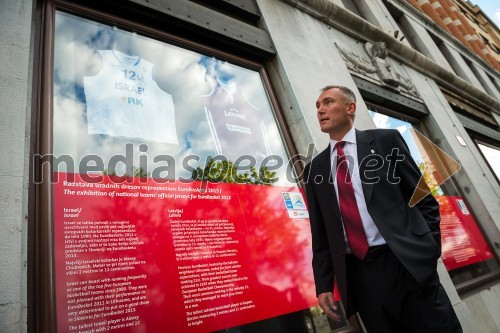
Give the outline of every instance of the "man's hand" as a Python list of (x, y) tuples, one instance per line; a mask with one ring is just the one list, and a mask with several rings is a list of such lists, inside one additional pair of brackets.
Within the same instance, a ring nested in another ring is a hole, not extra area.
[(336, 321), (340, 321), (341, 317), (338, 311), (338, 309), (333, 300), (333, 293), (331, 292), (327, 292), (325, 293), (321, 293), (318, 297), (318, 301), (320, 306), (328, 317)]

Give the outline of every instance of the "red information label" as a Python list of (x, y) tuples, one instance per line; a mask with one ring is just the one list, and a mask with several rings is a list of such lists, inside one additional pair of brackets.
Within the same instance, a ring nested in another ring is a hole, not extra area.
[(494, 257), (490, 249), (470, 212), (466, 206), (462, 198), (457, 196), (442, 196), (436, 198), (440, 204), (441, 224), (442, 246), (442, 260), (447, 269), (450, 270), (469, 265), (492, 258)]
[(300, 310), (317, 304), (311, 265), (311, 248), (309, 221), (304, 199), (298, 187), (175, 182), (160, 184), (152, 180), (131, 180), (117, 184), (106, 178), (100, 183), (83, 182), (78, 175), (57, 173), (59, 181), (54, 185), (54, 218), (57, 318), (58, 332), (163, 332), (202, 332), (218, 330)]

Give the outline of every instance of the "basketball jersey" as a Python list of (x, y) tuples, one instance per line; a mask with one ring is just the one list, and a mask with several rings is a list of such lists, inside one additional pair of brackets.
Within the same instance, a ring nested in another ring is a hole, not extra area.
[(216, 148), (218, 154), (225, 156), (227, 159), (234, 162), (238, 157), (247, 154), (261, 160), (265, 157), (271, 155), (270, 147), (267, 138), (265, 124), (261, 113), (259, 109), (248, 101), (242, 89), (237, 87), (234, 81), (224, 83), (217, 79), (217, 83), (210, 94), (203, 96), (204, 102), (205, 112)]
[(103, 63), (102, 69), (96, 76), (84, 77), (84, 90), (86, 98), (88, 134), (104, 134), (112, 136), (134, 138), (165, 143), (178, 144), (176, 131), (174, 107), (172, 96), (160, 89), (153, 77), (153, 64), (139, 57), (127, 55), (114, 50), (99, 50)]

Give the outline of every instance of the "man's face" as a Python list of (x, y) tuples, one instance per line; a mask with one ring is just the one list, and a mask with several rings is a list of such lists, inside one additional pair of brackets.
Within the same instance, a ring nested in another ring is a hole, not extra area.
[(353, 123), (352, 117), (354, 114), (356, 107), (355, 103), (346, 103), (345, 99), (341, 92), (336, 87), (323, 92), (319, 97), (316, 103), (318, 121), (322, 132), (330, 134), (330, 137), (334, 136), (343, 135), (349, 131), (352, 127)]

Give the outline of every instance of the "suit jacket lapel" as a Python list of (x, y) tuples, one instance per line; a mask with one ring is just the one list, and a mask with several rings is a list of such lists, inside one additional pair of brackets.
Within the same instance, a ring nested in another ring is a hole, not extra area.
[[(357, 149), (358, 159), (358, 168), (362, 162), (367, 156), (377, 153), (373, 144), (373, 139), (370, 135), (363, 131), (356, 130)], [(364, 195), (366, 204), (370, 201), (373, 189), (373, 183), (365, 182), (367, 181), (361, 181)], [(370, 172), (366, 172), (365, 174), (367, 178), (371, 178), (375, 176), (375, 170)], [(360, 167), (360, 176), (361, 180), (363, 180), (362, 171)]]
[[(329, 145), (317, 158), (318, 175), (322, 177), (321, 183), (318, 178), (318, 180), (321, 190), (327, 199), (327, 200), (331, 200), (331, 205), (328, 206), (333, 208), (332, 209), (336, 218), (340, 221), (341, 217), (340, 212), (338, 206), (338, 201), (333, 183), (332, 173), (331, 166), (331, 150)], [(314, 181), (314, 179), (311, 180)]]

